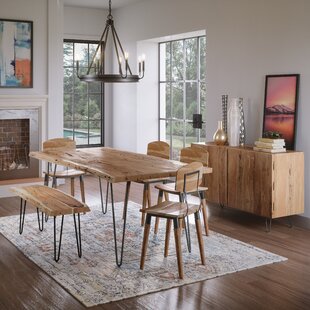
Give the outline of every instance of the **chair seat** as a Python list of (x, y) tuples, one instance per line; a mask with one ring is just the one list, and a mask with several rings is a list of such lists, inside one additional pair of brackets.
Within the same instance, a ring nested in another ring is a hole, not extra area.
[[(173, 194), (179, 195), (182, 192), (175, 190), (175, 183), (170, 183), (168, 184), (159, 184), (155, 186), (156, 189), (161, 190), (168, 193)], [(201, 192), (207, 191), (209, 189), (206, 187), (198, 187), (198, 191)], [(188, 193), (194, 193), (190, 191), (189, 191)]]
[(186, 203), (175, 202), (170, 201), (166, 201), (146, 209), (141, 209), (140, 211), (150, 215), (159, 217), (175, 219), (173, 218), (183, 218), (188, 215), (192, 214), (198, 211), (199, 209), (199, 205), (193, 204), (188, 204), (188, 210)]
[(85, 175), (85, 172), (79, 170), (71, 169), (65, 169), (67, 170), (60, 171), (56, 171), (55, 175), (54, 176), (54, 172), (43, 172), (47, 175), (51, 177), (62, 178), (70, 178), (77, 177), (83, 175)]

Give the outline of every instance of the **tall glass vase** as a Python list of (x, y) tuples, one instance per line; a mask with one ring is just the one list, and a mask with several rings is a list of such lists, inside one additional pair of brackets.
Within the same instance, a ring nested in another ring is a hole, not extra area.
[(239, 103), (239, 98), (232, 98), (230, 102), (227, 118), (228, 124), (228, 141), (230, 146), (239, 146), (240, 134), (240, 118), (241, 118), (240, 114)]
[(227, 135), (227, 113), (228, 99), (228, 95), (222, 95), (222, 115), (223, 129), (226, 133)]
[(245, 144), (246, 133), (245, 130), (245, 122), (244, 111), (243, 98), (239, 98), (239, 102), (240, 118), (240, 133), (239, 142), (240, 146), (244, 146)]

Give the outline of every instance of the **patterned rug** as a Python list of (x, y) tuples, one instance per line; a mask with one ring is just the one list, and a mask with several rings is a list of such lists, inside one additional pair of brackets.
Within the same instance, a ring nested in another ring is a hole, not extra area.
[[(144, 271), (139, 268), (143, 229), (140, 225), (140, 206), (130, 201), (128, 208), (128, 215), (123, 264), (120, 268), (116, 267), (115, 260), (112, 218), (110, 207), (107, 214), (103, 215), (99, 207), (91, 207), (92, 212), (81, 216), (82, 240), (83, 254), (82, 258), (78, 258), (75, 238), (73, 216), (65, 216), (61, 254), (58, 264), (53, 259), (53, 220), (49, 220), (46, 224), (43, 232), (39, 232), (36, 214), (26, 214), (23, 235), (18, 234), (19, 216), (15, 216), (0, 218), (0, 232), (30, 259), (40, 267), (83, 304), (88, 307), (132, 297), (217, 277), (247, 269), (287, 260), (285, 258), (212, 231), (208, 237), (204, 236), (206, 259), (206, 266), (201, 265), (195, 230), (191, 224), (192, 246), (192, 251), (190, 255), (186, 250), (185, 235), (182, 236), (185, 280), (179, 280), (174, 245), (174, 238), (172, 232), (170, 244), (170, 255), (165, 259), (163, 255), (164, 243), (165, 221), (161, 220), (158, 238), (154, 238), (153, 233), (150, 234), (149, 246)], [(117, 203), (116, 207), (118, 223), (117, 227), (118, 231), (119, 243), (121, 238), (121, 226), (122, 203)]]

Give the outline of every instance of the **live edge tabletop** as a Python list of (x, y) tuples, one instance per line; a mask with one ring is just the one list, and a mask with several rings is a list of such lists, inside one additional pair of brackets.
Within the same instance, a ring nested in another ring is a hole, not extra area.
[[(31, 152), (30, 157), (46, 161), (84, 171), (105, 179), (113, 183), (132, 181), (139, 181), (147, 179), (167, 177), (175, 176), (177, 171), (183, 164), (177, 161), (168, 160), (147, 155), (124, 151), (106, 147), (98, 147), (94, 148), (84, 148), (72, 150), (65, 150), (61, 151), (57, 150), (53, 150), (37, 152)], [(204, 173), (212, 173), (212, 168), (206, 167)]]

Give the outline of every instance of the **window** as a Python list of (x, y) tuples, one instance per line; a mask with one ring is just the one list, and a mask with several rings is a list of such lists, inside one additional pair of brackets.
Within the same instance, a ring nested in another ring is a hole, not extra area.
[(104, 102), (103, 95), (103, 85), (100, 83), (86, 83), (80, 81), (76, 74), (76, 60), (79, 60), (81, 70), (86, 69), (91, 60), (97, 46), (98, 42), (90, 41), (85, 41), (65, 40), (64, 43), (64, 103), (64, 137), (69, 137), (75, 140), (78, 146), (96, 146), (104, 144), (103, 137), (103, 123), (104, 118), (103, 111)]
[(194, 129), (191, 123), (194, 113), (202, 114), (202, 119), (205, 119), (206, 75), (206, 36), (201, 36), (192, 38), (159, 43), (159, 127), (159, 136), (160, 140), (167, 141), (171, 147), (171, 158), (177, 159), (181, 148), (188, 146), (193, 142), (199, 142), (205, 135), (205, 129)]

